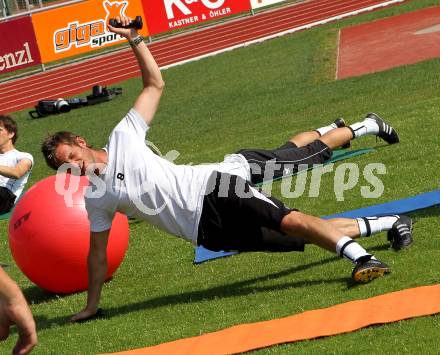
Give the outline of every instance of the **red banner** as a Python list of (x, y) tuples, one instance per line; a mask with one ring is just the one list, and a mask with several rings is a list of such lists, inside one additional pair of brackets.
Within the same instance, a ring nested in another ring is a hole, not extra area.
[(151, 35), (201, 23), (207, 21), (216, 19), (242, 12), (251, 11), (250, 0), (142, 0), (145, 14)]
[(0, 74), (1, 74), (36, 65), (41, 64), (40, 54), (38, 48), (34, 31), (30, 16), (26, 16), (6, 21), (0, 22)]

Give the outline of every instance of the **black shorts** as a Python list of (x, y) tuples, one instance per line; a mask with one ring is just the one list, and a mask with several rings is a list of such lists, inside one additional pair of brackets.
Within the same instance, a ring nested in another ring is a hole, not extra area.
[(326, 144), (319, 140), (316, 140), (311, 143), (303, 147), (298, 148), (294, 143), (288, 142), (282, 146), (273, 150), (253, 149), (246, 149), (235, 152), (244, 156), (247, 160), (250, 166), (251, 178), (251, 183), (256, 184), (265, 181), (270, 181), (287, 175), (291, 175), (301, 170), (306, 169), (315, 164), (322, 164), (331, 158), (333, 152)]
[(14, 204), (16, 197), (9, 189), (4, 187), (0, 187), (0, 215), (6, 213), (10, 211), (14, 205)]
[(280, 229), (282, 219), (293, 210), (288, 208), (277, 199), (263, 195), (246, 181), (238, 176), (216, 172), (211, 176), (208, 186), (208, 192), (204, 198), (202, 213), (198, 230), (198, 244), (210, 250), (217, 251), (221, 250), (228, 251), (303, 251), (305, 243), (304, 239), (287, 236)]

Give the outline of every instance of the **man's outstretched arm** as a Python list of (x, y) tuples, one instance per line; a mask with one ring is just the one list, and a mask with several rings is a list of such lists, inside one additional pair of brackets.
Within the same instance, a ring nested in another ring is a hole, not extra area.
[(90, 232), (90, 247), (87, 261), (88, 263), (88, 290), (87, 305), (83, 310), (72, 317), (70, 321), (75, 322), (84, 320), (93, 316), (97, 313), (101, 292), (107, 271), (107, 247), (109, 234), (110, 230), (100, 232)]
[[(131, 45), (140, 67), (143, 81), (143, 88), (141, 93), (138, 97), (133, 107), (144, 119), (147, 124), (150, 124), (157, 110), (163, 90), (164, 86), (165, 85), (159, 68), (157, 64), (145, 43), (142, 41), (139, 43)], [(110, 31), (122, 35), (131, 43), (133, 43), (133, 40), (139, 36), (137, 30), (133, 29), (116, 28), (109, 25), (108, 27)], [(117, 17), (116, 20), (123, 25), (127, 25), (130, 21), (130, 18), (124, 17)]]

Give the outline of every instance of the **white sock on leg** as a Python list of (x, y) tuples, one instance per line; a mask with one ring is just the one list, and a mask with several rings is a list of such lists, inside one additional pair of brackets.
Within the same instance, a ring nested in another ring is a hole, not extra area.
[(344, 257), (351, 261), (355, 264), (359, 258), (367, 256), (373, 258), (375, 257), (370, 254), (360, 245), (352, 239), (344, 235), (337, 243), (336, 248), (336, 252), (339, 256)]
[(390, 230), (399, 217), (398, 215), (390, 215), (392, 216), (374, 217), (367, 217), (357, 218), (358, 225), (360, 230), (360, 237), (367, 237), (373, 234), (379, 233), (383, 231), (387, 231)]
[(379, 127), (375, 120), (368, 118), (367, 117), (364, 121), (358, 122), (348, 126), (352, 131), (355, 138), (357, 138), (367, 134), (375, 135), (379, 133)]
[(314, 130), (317, 132), (322, 136), (332, 130), (338, 128), (336, 124), (334, 123), (331, 124)]

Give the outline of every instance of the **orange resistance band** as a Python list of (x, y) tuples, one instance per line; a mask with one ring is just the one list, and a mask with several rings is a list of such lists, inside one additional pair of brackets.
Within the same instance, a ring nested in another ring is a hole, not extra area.
[(350, 332), (371, 325), (389, 323), (411, 318), (440, 313), (440, 283), (439, 285), (418, 287), (390, 293), (362, 300), (352, 301), (327, 308), (308, 311), (284, 318), (254, 323), (238, 325), (222, 330), (194, 337), (182, 339), (144, 348), (114, 353), (120, 355), (138, 355), (143, 354), (154, 355), (187, 354), (185, 355), (231, 354), (253, 350), (279, 344)]

